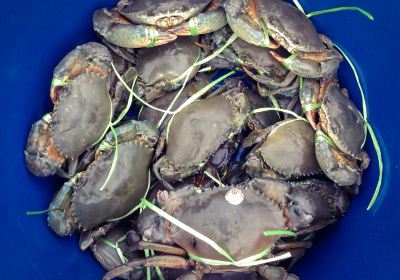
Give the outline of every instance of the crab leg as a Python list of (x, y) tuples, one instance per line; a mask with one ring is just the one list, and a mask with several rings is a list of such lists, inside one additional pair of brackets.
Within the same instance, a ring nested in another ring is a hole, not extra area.
[(110, 280), (123, 274), (132, 271), (136, 268), (141, 266), (148, 267), (154, 266), (170, 268), (177, 269), (186, 269), (190, 266), (190, 262), (186, 259), (181, 257), (175, 256), (170, 256), (166, 255), (164, 256), (157, 256), (141, 259), (133, 260), (110, 271), (103, 277), (103, 280)]
[(284, 268), (280, 267), (271, 266), (265, 265), (266, 266), (261, 266), (257, 268), (257, 271), (264, 279), (269, 280), (298, 280), (299, 278), (295, 275), (287, 272)]
[(185, 256), (186, 255), (186, 251), (180, 248), (173, 246), (162, 244), (155, 243), (151, 242), (141, 241), (139, 243), (139, 249), (143, 250), (145, 249), (149, 249), (165, 253), (175, 255), (181, 256)]
[(277, 82), (275, 79), (268, 77), (252, 73), (246, 66), (242, 65), (243, 70), (253, 79), (258, 82), (269, 86), (280, 87), (280, 88), (289, 86), (297, 76), (294, 72), (289, 72), (286, 76), (281, 82)]
[(204, 272), (200, 270), (194, 270), (176, 279), (178, 280), (201, 280), (204, 274)]

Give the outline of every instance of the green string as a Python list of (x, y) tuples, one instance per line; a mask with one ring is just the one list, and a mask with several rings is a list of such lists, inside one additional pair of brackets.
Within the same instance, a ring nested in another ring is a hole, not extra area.
[(303, 8), (299, 2), (298, 0), (293, 0), (294, 3), (297, 8), (304, 14), (305, 14), (305, 12)]
[(221, 181), (216, 178), (211, 174), (209, 172), (205, 171), (204, 174), (206, 175), (216, 183), (217, 183), (219, 187), (225, 187), (225, 186)]
[(128, 260), (124, 255), (122, 251), (119, 246), (119, 243), (124, 241), (128, 238), (126, 237), (128, 236), (124, 235), (118, 239), (114, 245), (112, 242), (105, 238), (100, 238), (99, 240), (104, 244), (116, 250), (117, 253), (120, 259), (122, 264), (124, 264), (128, 262)]
[(349, 57), (344, 51), (344, 50), (340, 48), (337, 44), (334, 44), (335, 46), (341, 53), (349, 64), (354, 74), (358, 87), (360, 91), (362, 102), (362, 111), (364, 122), (364, 139), (361, 148), (363, 148), (365, 144), (367, 136), (367, 130), (368, 114), (366, 100), (362, 85), (361, 84), (359, 77), (358, 72), (352, 61)]
[(69, 85), (67, 84), (70, 84), (62, 79), (58, 79), (60, 78), (53, 77), (52, 82), (51, 80), (51, 85), (55, 87), (59, 86), (63, 87)]
[[(344, 7), (339, 7), (321, 10), (312, 12), (307, 14), (306, 16), (309, 17), (328, 13), (332, 13), (342, 11), (355, 11), (359, 12), (371, 20), (374, 20), (373, 16), (368, 12), (358, 7), (354, 7), (342, 6)], [(303, 12), (304, 14), (304, 11)]]
[(321, 104), (319, 103), (312, 103), (308, 104), (305, 104), (303, 107), (303, 111), (306, 112), (311, 111), (317, 109), (321, 107)]
[(270, 231), (265, 231), (264, 234), (267, 237), (278, 236), (282, 236), (297, 237), (297, 234), (294, 232), (286, 230), (274, 230)]
[(112, 174), (114, 173), (118, 158), (118, 149), (119, 151), (118, 137), (115, 130), (113, 126), (110, 126), (111, 131), (115, 140), (115, 146), (113, 159), (110, 170), (105, 181), (101, 187), (100, 190), (101, 192), (105, 188), (111, 178)]
[[(157, 275), (160, 280), (165, 280), (165, 279), (160, 268), (161, 267), (156, 266), (155, 268), (156, 272)], [(155, 256), (155, 254), (154, 250), (150, 249), (150, 254), (151, 256)]]
[(30, 216), (33, 215), (40, 215), (48, 213), (50, 210), (51, 209), (45, 209), (47, 210), (37, 211), (26, 211), (26, 215)]
[(373, 143), (377, 156), (378, 160), (379, 174), (378, 180), (373, 196), (366, 210), (370, 210), (373, 206), (380, 192), (383, 176), (383, 162), (382, 155), (379, 143), (377, 139), (373, 129), (371, 125), (367, 122), (367, 127)]
[(198, 35), (198, 31), (197, 27), (198, 23), (197, 19), (194, 17), (190, 19), (188, 23), (189, 29), (189, 31), (192, 36), (196, 36)]
[(157, 42), (158, 32), (157, 30), (151, 27), (148, 27), (149, 32), (150, 36), (150, 40), (151, 40), (149, 44), (145, 47), (150, 48), (151, 48), (155, 46), (156, 42)]
[(337, 149), (336, 145), (334, 143), (329, 136), (328, 136), (320, 130), (317, 130), (315, 136), (315, 140), (318, 141), (322, 141), (326, 143), (331, 147), (335, 149)]
[[(133, 96), (130, 91), (129, 94), (129, 96), (127, 104), (116, 120), (112, 123), (112, 126), (115, 126), (123, 119), (130, 109), (133, 100)], [(131, 89), (133, 92), (133, 89), (138, 77), (138, 75), (136, 75), (132, 83)], [(114, 64), (113, 66), (113, 62), (112, 64), (114, 69), (116, 70)]]
[(300, 119), (306, 122), (309, 122), (306, 119), (300, 116), (294, 112), (289, 110), (284, 109), (272, 108), (264, 107), (266, 108), (259, 108), (252, 111), (247, 115), (250, 116), (254, 114), (259, 113), (270, 111), (276, 111), (285, 113), (289, 114), (293, 116), (297, 119)]
[(291, 55), (284, 60), (283, 65), (286, 69), (289, 69), (290, 65), (291, 63), (292, 65), (293, 60), (297, 58), (300, 54), (301, 53), (295, 53)]

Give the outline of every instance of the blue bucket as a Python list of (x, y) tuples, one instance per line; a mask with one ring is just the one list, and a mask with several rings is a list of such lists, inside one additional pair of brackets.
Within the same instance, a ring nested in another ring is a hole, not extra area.
[[(56, 279), (60, 280), (79, 279), (100, 279), (104, 272), (88, 252), (82, 253), (78, 247), (77, 235), (70, 238), (59, 238), (48, 229), (44, 216), (26, 216), (25, 211), (47, 209), (53, 191), (63, 183), (57, 178), (38, 178), (31, 175), (25, 167), (23, 153), (31, 124), (41, 118), (43, 114), (53, 109), (48, 95), (53, 68), (74, 46), (93, 40), (97, 40), (92, 29), (92, 14), (96, 8), (115, 6), (115, 1), (100, 0), (94, 1), (15, 1), (3, 1), (0, 27), (1, 43), (0, 63), (2, 84), (1, 94), (2, 104), (0, 112), (3, 132), (0, 149), (2, 155), (0, 184), (1, 188), (2, 227), (0, 231), (0, 255), (1, 279)], [(320, 232), (312, 247), (295, 267), (294, 272), (304, 279), (397, 279), (400, 250), (400, 221), (398, 180), (394, 177), (399, 174), (400, 151), (398, 142), (399, 112), (397, 107), (400, 102), (399, 71), (397, 67), (399, 59), (398, 37), (400, 33), (398, 15), (399, 1), (389, 0), (381, 2), (369, 0), (348, 2), (344, 0), (316, 1), (303, 0), (306, 12), (339, 6), (360, 5), (374, 15), (376, 21), (370, 21), (358, 13), (346, 12), (316, 16), (313, 20), (319, 31), (328, 35), (349, 54), (359, 71), (369, 107), (369, 118), (374, 128), (381, 145), (385, 167), (383, 188), (380, 196), (372, 211), (367, 212), (366, 208), (375, 188), (378, 176), (378, 165), (371, 140), (368, 140), (366, 147), (372, 158), (371, 166), (365, 173), (360, 195), (353, 198), (351, 208), (345, 217), (335, 224)], [(361, 100), (358, 88), (350, 67), (343, 62), (340, 68), (340, 79), (342, 86), (347, 87), (353, 100), (361, 109)]]

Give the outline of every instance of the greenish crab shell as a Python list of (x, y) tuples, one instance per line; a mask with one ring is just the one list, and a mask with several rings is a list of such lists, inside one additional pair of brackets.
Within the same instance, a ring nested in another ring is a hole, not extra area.
[[(107, 184), (105, 184), (107, 178), (111, 171), (111, 166), (114, 160), (115, 146), (114, 136), (110, 132), (98, 147), (96, 159), (89, 166), (86, 171), (77, 174), (64, 185), (51, 202), (48, 222), (50, 227), (58, 234), (63, 236), (72, 234), (78, 228), (87, 230), (113, 219), (118, 218), (128, 213), (134, 206), (138, 204), (147, 191), (150, 167), (153, 156), (153, 147), (156, 143), (158, 138), (158, 131), (146, 122), (131, 121), (115, 129), (118, 140), (118, 155), (114, 169)], [(104, 190), (100, 190), (104, 186)]]
[(264, 174), (270, 168), (288, 178), (303, 176), (319, 173), (320, 169), (315, 153), (315, 146), (314, 141), (315, 133), (310, 124), (302, 120), (290, 119), (276, 123), (271, 132), (262, 143), (253, 150), (246, 161), (247, 169), (252, 174)]
[[(166, 91), (170, 91), (178, 88), (182, 85), (183, 80), (173, 83), (171, 82), (175, 79), (179, 77), (201, 57), (201, 49), (194, 43), (198, 41), (198, 37), (179, 37), (178, 39), (168, 44), (150, 48), (141, 49), (138, 51), (138, 55), (136, 68), (139, 75), (136, 88), (139, 95), (144, 96), (147, 101), (150, 102), (159, 97)], [(198, 67), (195, 67), (188, 79), (189, 80), (193, 78), (197, 72)]]
[(268, 29), (268, 34), (276, 41), (291, 53), (300, 52), (322, 52), (325, 50), (325, 46), (321, 40), (317, 31), (312, 23), (302, 12), (292, 5), (282, 0), (255, 0), (256, 10), (258, 17), (264, 19), (266, 25)]
[[(114, 158), (115, 148), (115, 143), (108, 149), (99, 150), (100, 154), (96, 159), (78, 179), (75, 187), (71, 206), (76, 223), (83, 229), (89, 229), (107, 221), (113, 219), (120, 217), (128, 213), (135, 205), (139, 204), (141, 198), (146, 194), (149, 177), (149, 171), (153, 155), (153, 147), (157, 141), (158, 135), (157, 130), (145, 123), (141, 123), (136, 121), (132, 121), (120, 127), (116, 134), (120, 136), (118, 147), (118, 156), (115, 167), (107, 184), (105, 185), (104, 190), (100, 190), (109, 175)], [(106, 142), (113, 138), (109, 135), (102, 143)]]
[[(264, 235), (265, 231), (294, 231), (306, 229), (315, 225), (322, 227), (328, 224), (331, 219), (341, 215), (348, 209), (349, 200), (346, 193), (332, 184), (317, 180), (308, 180), (296, 185), (283, 180), (263, 179), (255, 179), (239, 185), (208, 189), (202, 191), (190, 184), (171, 192), (159, 191), (158, 196), (158, 201), (165, 212), (186, 225), (217, 243), (237, 261), (257, 254), (267, 249), (274, 250), (274, 245), (283, 235)], [(147, 209), (140, 214), (137, 225), (140, 232), (152, 242), (169, 243), (175, 243), (188, 252), (189, 256), (195, 256), (206, 259), (226, 261), (216, 250), (195, 236), (161, 217), (150, 209)], [(211, 269), (215, 271), (232, 268), (231, 266), (224, 266), (212, 265)]]
[(181, 1), (173, 0), (137, 0), (133, 1), (125, 0), (118, 1), (117, 7), (120, 13), (134, 23), (154, 25), (165, 28), (174, 26), (182, 22), (196, 14), (204, 10), (211, 1), (212, 0), (179, 0)]
[(65, 91), (59, 95), (58, 102), (55, 107), (51, 124), (51, 133), (54, 145), (59, 153), (66, 157), (75, 159), (86, 149), (90, 147), (97, 142), (107, 128), (110, 121), (111, 113), (111, 97), (110, 99), (107, 83), (107, 79), (91, 73), (81, 75), (74, 79)]
[(249, 104), (245, 95), (236, 89), (234, 89), (214, 97), (194, 102), (178, 113), (172, 118), (168, 132), (168, 142), (166, 154), (156, 162), (155, 166), (159, 171), (162, 178), (168, 181), (175, 181), (186, 177), (200, 170), (206, 162), (230, 136), (235, 135), (241, 131), (246, 120), (249, 109)]
[(316, 156), (319, 164), (321, 168), (325, 175), (333, 181), (340, 186), (345, 186), (360, 185), (361, 181), (362, 173), (356, 162), (353, 160), (347, 159), (335, 146), (334, 148), (330, 142), (325, 137), (321, 137), (321, 131), (318, 130), (316, 133), (315, 146)]
[(332, 140), (337, 148), (344, 153), (358, 159), (360, 159), (361, 150), (365, 135), (363, 127), (364, 123), (363, 117), (351, 100), (340, 91), (340, 86), (336, 83), (330, 83), (327, 88), (321, 105), (320, 112), (321, 119), (326, 120), (322, 125), (322, 128)]

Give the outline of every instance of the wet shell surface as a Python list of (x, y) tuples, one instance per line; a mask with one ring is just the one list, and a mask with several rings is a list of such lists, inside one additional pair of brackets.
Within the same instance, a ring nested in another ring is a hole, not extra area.
[(110, 120), (111, 108), (111, 101), (106, 83), (106, 79), (93, 74), (82, 74), (71, 82), (70, 89), (60, 94), (59, 101), (55, 109), (51, 125), (53, 142), (59, 152), (66, 157), (72, 158), (76, 158), (86, 149), (93, 145), (100, 138), (107, 127)]
[(139, 203), (140, 199), (144, 196), (147, 188), (148, 180), (148, 173), (153, 153), (153, 150), (142, 143), (135, 141), (124, 143), (119, 145), (118, 160), (114, 171), (108, 183), (101, 192), (100, 189), (107, 177), (112, 164), (114, 152), (103, 154), (93, 163), (89, 167), (85, 175), (81, 177), (77, 183), (72, 203), (73, 212), (78, 224), (84, 229), (88, 229), (112, 219), (117, 218), (126, 214)]
[(279, 126), (272, 131), (259, 149), (260, 152), (263, 159), (268, 166), (287, 177), (311, 175), (320, 172), (320, 168), (315, 153), (315, 143), (314, 145), (315, 132), (307, 122), (300, 120), (291, 120), (279, 123)]

